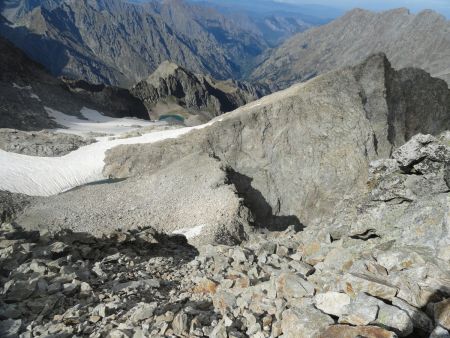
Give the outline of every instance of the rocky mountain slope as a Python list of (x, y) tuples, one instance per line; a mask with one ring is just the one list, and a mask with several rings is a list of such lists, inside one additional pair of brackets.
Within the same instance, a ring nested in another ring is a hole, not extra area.
[[(34, 7), (19, 17), (10, 13), (1, 26), (0, 33), (8, 38), (56, 75), (65, 75), (73, 78), (87, 80), (91, 82), (129, 86), (147, 77), (165, 60), (170, 60), (197, 73), (210, 74), (217, 78), (238, 78), (248, 72), (255, 60), (268, 46), (261, 33), (236, 24), (214, 10), (204, 6), (189, 4), (179, 0), (161, 1), (150, 1), (140, 4), (120, 0), (72, 1), (59, 1), (58, 5), (44, 3)], [(24, 1), (16, 1), (18, 7)]]
[(303, 81), (322, 73), (348, 65), (353, 65), (361, 61), (372, 53), (385, 52), (395, 68), (414, 67), (422, 68), (434, 76), (450, 82), (450, 23), (442, 16), (432, 11), (424, 11), (418, 14), (413, 14), (405, 9), (399, 9), (378, 13), (356, 9), (326, 25), (300, 33), (289, 39), (279, 47), (270, 52), (266, 60), (256, 68), (251, 77), (256, 80), (277, 84), (281, 89), (299, 81)]
[(106, 160), (105, 175), (116, 177), (125, 177), (155, 173), (186, 155), (198, 152), (208, 154), (219, 161), (228, 173), (228, 179), (235, 187), (257, 219), (277, 225), (291, 222), (308, 225), (324, 221), (342, 201), (353, 197), (366, 189), (368, 163), (374, 159), (390, 157), (391, 152), (419, 132), (437, 134), (448, 129), (450, 122), (450, 90), (443, 80), (431, 78), (426, 72), (416, 69), (393, 70), (385, 56), (380, 54), (371, 57), (358, 66), (326, 74), (303, 84), (296, 85), (284, 91), (267, 96), (262, 99), (223, 116), (209, 127), (192, 132), (174, 140), (168, 140), (156, 145), (138, 145), (117, 147), (109, 151)]
[[(424, 71), (415, 69), (393, 70), (384, 55), (374, 55), (358, 66), (329, 73), (304, 84), (294, 86), (285, 91), (273, 94), (212, 120), (209, 124), (173, 138), (150, 144), (122, 145), (107, 151), (105, 160), (104, 177), (127, 179), (118, 183), (85, 186), (64, 194), (37, 199), (18, 219), (22, 225), (32, 229), (38, 224), (50, 229), (61, 226), (92, 233), (103, 233), (111, 223), (129, 229), (143, 223), (152, 225), (158, 231), (186, 233), (192, 243), (235, 243), (247, 237), (253, 223), (275, 229), (282, 229), (288, 225), (309, 226), (323, 222), (333, 217), (333, 212), (347, 201), (356, 198), (365, 192), (369, 162), (381, 158), (388, 158), (395, 149), (419, 132), (437, 134), (450, 128), (450, 92), (445, 81), (432, 78)], [(93, 209), (92, 200), (100, 201)]]
[(148, 112), (144, 105), (136, 98), (131, 96), (128, 91), (117, 88), (100, 86), (94, 88), (87, 84), (83, 88), (73, 83), (66, 83), (52, 76), (40, 65), (32, 61), (22, 52), (5, 39), (0, 38), (0, 96), (1, 100), (0, 109), (0, 128), (11, 128), (23, 130), (40, 130), (44, 128), (54, 128), (58, 125), (48, 116), (47, 107), (80, 117), (80, 110), (87, 106), (104, 112), (115, 117), (131, 116), (149, 119)]
[(151, 113), (152, 119), (158, 119), (166, 117), (182, 118), (188, 125), (201, 122), (206, 122), (214, 117), (236, 109), (241, 106), (269, 94), (270, 90), (267, 86), (254, 86), (247, 83), (232, 81), (218, 81), (209, 77), (193, 73), (173, 63), (164, 61), (152, 75), (135, 85), (131, 90), (132, 94), (143, 102)]
[(450, 158), (450, 138), (447, 132), (438, 139), (429, 135), (418, 135), (394, 152), (392, 158), (373, 162), (370, 167), (368, 192), (343, 209), (335, 208), (336, 221), (307, 227), (301, 232), (292, 227), (280, 232), (259, 231), (250, 234), (246, 241), (237, 246), (207, 245), (198, 250), (187, 243), (184, 237), (162, 235), (150, 227), (138, 227), (131, 231), (112, 231), (102, 237), (62, 230), (52, 234), (27, 231), (14, 224), (2, 223), (0, 229), (0, 262), (2, 267), (0, 297), (0, 332), (3, 337), (17, 337), (21, 332), (38, 336), (56, 335), (69, 336), (77, 335), (133, 337), (204, 337), (223, 338), (232, 337), (377, 338), (381, 337), (440, 338), (449, 336), (450, 324), (450, 232), (448, 220), (450, 183), (448, 177)]

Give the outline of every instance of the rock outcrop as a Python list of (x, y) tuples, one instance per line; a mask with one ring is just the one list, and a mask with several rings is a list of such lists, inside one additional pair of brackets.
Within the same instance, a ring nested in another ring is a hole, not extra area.
[(419, 132), (437, 134), (450, 127), (450, 92), (444, 80), (433, 79), (426, 72), (417, 69), (393, 70), (385, 56), (378, 53), (358, 66), (330, 73), (262, 99), (223, 116), (211, 125), (178, 138), (151, 145), (121, 146), (108, 151), (104, 173), (110, 176), (120, 178), (138, 175), (149, 175), (163, 169), (168, 163), (195, 152), (202, 152), (220, 160), (231, 174), (230, 179), (255, 215), (264, 222), (314, 224), (330, 216), (343, 200), (357, 196), (365, 191), (369, 161), (389, 157), (393, 151)]
[(6, 151), (25, 155), (51, 157), (58, 156), (62, 156), (71, 152), (81, 147), (95, 142), (95, 140), (71, 134), (57, 133), (52, 133), (47, 131), (35, 132), (26, 132), (10, 129), (0, 129), (0, 149)]
[(149, 119), (149, 113), (142, 101), (136, 97), (127, 89), (117, 87), (102, 85), (104, 84), (95, 85), (82, 80), (74, 80), (63, 78), (62, 79), (68, 90), (84, 101), (93, 104), (98, 107), (101, 107), (103, 111), (107, 112), (107, 116), (119, 118), (129, 116), (147, 120)]
[(269, 88), (265, 86), (256, 87), (247, 83), (232, 81), (218, 81), (206, 76), (195, 74), (169, 61), (164, 61), (151, 76), (135, 85), (131, 90), (133, 95), (142, 100), (150, 112), (152, 118), (157, 119), (171, 117), (186, 121), (188, 125), (195, 123), (203, 123), (219, 115), (236, 109), (269, 93)]
[(285, 88), (293, 84), (341, 67), (353, 65), (360, 62), (371, 54), (382, 52), (386, 54), (396, 69), (407, 67), (415, 67), (423, 69), (432, 74), (432, 76), (441, 78), (450, 83), (450, 60), (443, 55), (448, 55), (450, 50), (450, 39), (448, 34), (450, 23), (444, 16), (429, 10), (414, 14), (410, 13), (407, 9), (396, 9), (379, 13), (359, 9), (355, 9), (329, 24), (299, 33), (268, 53), (266, 60), (254, 70), (251, 76), (253, 80), (275, 84), (280, 88)]
[[(342, 236), (367, 237), (379, 236), (386, 240), (393, 240), (398, 244), (419, 246), (430, 252), (434, 256), (445, 261), (450, 261), (450, 226), (449, 222), (450, 194), (450, 136), (447, 132), (441, 136), (439, 140), (432, 136), (420, 134), (414, 137), (405, 145), (394, 151), (392, 160), (378, 160), (371, 163), (368, 183), (369, 193), (367, 197), (355, 203), (350, 203), (350, 207), (336, 212), (336, 217), (333, 223), (332, 238), (338, 238)], [(400, 253), (397, 261), (393, 260), (385, 263), (392, 269), (401, 269), (405, 255)]]

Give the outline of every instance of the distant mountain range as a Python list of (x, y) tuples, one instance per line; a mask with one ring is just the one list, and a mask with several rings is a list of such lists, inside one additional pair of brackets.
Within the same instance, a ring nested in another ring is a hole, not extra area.
[(258, 15), (263, 16), (271, 15), (269, 14), (292, 16), (297, 15), (307, 22), (324, 23), (344, 14), (344, 10), (335, 7), (315, 4), (299, 4), (268, 0), (225, 0), (188, 0), (192, 2), (211, 4), (215, 5), (219, 8), (224, 9), (226, 8), (230, 11), (238, 12), (239, 11), (244, 11), (251, 14), (254, 16)]
[(181, 0), (155, 0), (135, 2), (120, 0), (47, 0), (43, 1), (27, 0), (6, 0), (0, 7), (3, 18), (0, 23), (0, 33), (22, 49), (35, 60), (41, 63), (57, 76), (64, 75), (89, 81), (95, 83), (100, 83), (129, 86), (147, 77), (165, 60), (170, 60), (194, 72), (207, 74), (219, 79), (242, 78), (249, 74), (258, 62), (262, 53), (296, 32), (302, 31), (316, 24), (304, 21), (296, 14), (291, 18), (284, 15), (268, 17), (263, 25), (255, 20), (244, 19), (231, 15), (224, 15), (210, 6), (185, 2)]
[(236, 79), (269, 85), (272, 90), (286, 87), (342, 66), (358, 64), (372, 53), (385, 52), (395, 68), (414, 67), (425, 69), (434, 76), (450, 81), (450, 22), (434, 11), (425, 11), (414, 15), (406, 9), (397, 9), (379, 13), (356, 9), (330, 22), (332, 18), (340, 14), (339, 10), (324, 6), (301, 6), (266, 0), (261, 1), (177, 0), (6, 0), (0, 6), (0, 33), (15, 44), (34, 60), (44, 65), (52, 74), (97, 83), (130, 87), (147, 78), (165, 61), (173, 62), (189, 72), (210, 76), (218, 80)]
[(296, 82), (303, 81), (333, 69), (348, 65), (354, 65), (373, 53), (385, 52), (395, 68), (414, 67), (425, 69), (433, 76), (441, 78), (450, 83), (450, 21), (434, 11), (424, 11), (417, 14), (412, 14), (406, 9), (399, 9), (378, 13), (359, 9), (355, 9), (331, 23), (298, 34), (289, 39), (279, 47), (267, 53), (267, 58), (253, 73), (251, 77), (255, 81), (264, 81), (276, 85), (280, 88), (284, 88)]
[(83, 80), (73, 80), (63, 77), (59, 79), (52, 76), (42, 66), (31, 60), (21, 51), (11, 43), (0, 37), (0, 128), (8, 128), (24, 130), (38, 130), (57, 127), (57, 123), (49, 115), (49, 109), (77, 117), (84, 108), (97, 110), (108, 116), (117, 118), (132, 117), (143, 119), (161, 120), (166, 119), (179, 122), (190, 126), (205, 123), (214, 117), (237, 108), (270, 93), (266, 86), (254, 86), (244, 82), (234, 81), (219, 81), (207, 76), (196, 74), (168, 61), (162, 63), (151, 76), (135, 85), (131, 90), (100, 84), (92, 84)]
[(256, 1), (248, 0), (230, 0), (226, 1), (218, 0), (188, 0), (192, 3), (202, 4), (206, 6), (212, 6), (220, 12), (241, 25), (244, 24), (256, 26), (256, 29), (262, 32), (266, 40), (274, 47), (285, 39), (295, 33), (303, 31), (313, 26), (325, 24), (343, 14), (343, 11), (332, 7), (319, 5), (303, 5), (278, 2), (270, 0), (260, 0)]

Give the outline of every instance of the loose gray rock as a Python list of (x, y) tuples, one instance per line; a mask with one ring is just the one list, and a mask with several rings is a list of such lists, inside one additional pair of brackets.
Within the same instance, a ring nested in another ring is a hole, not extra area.
[(32, 156), (53, 157), (65, 155), (81, 147), (95, 142), (95, 139), (86, 139), (80, 136), (62, 133), (54, 133), (46, 131), (36, 132), (26, 132), (9, 129), (0, 129), (0, 149), (9, 152)]
[(315, 303), (317, 308), (327, 314), (336, 316), (340, 317), (343, 313), (346, 306), (350, 304), (351, 300), (347, 294), (335, 292), (329, 292), (322, 294), (317, 294), (315, 297)]

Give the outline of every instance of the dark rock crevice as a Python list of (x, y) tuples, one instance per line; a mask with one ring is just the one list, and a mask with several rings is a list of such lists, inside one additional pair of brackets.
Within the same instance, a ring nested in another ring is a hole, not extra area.
[(237, 190), (238, 196), (242, 198), (246, 207), (250, 210), (254, 218), (254, 225), (258, 227), (266, 228), (273, 231), (285, 230), (287, 227), (292, 226), (299, 231), (305, 227), (300, 221), (298, 217), (294, 215), (282, 216), (284, 215), (277, 215), (277, 211), (274, 211), (271, 205), (267, 201), (261, 192), (253, 187), (252, 184), (253, 179), (236, 171), (229, 166), (226, 170), (228, 182), (229, 184), (233, 184)]

